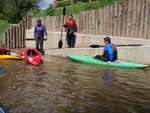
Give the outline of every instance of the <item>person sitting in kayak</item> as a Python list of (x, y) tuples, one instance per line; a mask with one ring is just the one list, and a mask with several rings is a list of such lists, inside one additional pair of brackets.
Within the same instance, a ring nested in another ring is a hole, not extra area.
[(115, 45), (111, 43), (111, 41), (110, 37), (105, 37), (104, 40), (105, 46), (103, 52), (103, 54), (101, 55), (96, 55), (95, 58), (106, 62), (111, 61), (111, 62), (116, 61), (118, 57), (117, 54), (117, 49)]
[(8, 50), (4, 48), (0, 48), (0, 55), (10, 55), (10, 50)]

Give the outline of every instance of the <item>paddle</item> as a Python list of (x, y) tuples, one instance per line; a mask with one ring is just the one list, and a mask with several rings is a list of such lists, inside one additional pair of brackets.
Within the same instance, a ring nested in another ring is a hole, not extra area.
[[(140, 44), (125, 44), (127, 45), (123, 44), (120, 44), (115, 46), (143, 46)], [(92, 48), (95, 48), (104, 47), (105, 45), (104, 45), (93, 44), (89, 46)]]
[[(61, 49), (63, 45), (62, 36), (63, 30), (63, 26), (62, 26), (60, 39), (58, 43), (58, 48)], [(66, 13), (66, 8), (64, 6), (63, 11), (63, 15), (62, 24), (64, 22), (64, 18)]]

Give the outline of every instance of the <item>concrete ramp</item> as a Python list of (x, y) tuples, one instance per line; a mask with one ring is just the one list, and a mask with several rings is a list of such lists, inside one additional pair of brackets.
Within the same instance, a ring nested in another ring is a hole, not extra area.
[[(104, 41), (103, 40), (105, 36), (97, 35), (81, 34), (77, 34), (76, 44), (75, 48), (67, 48), (66, 42), (65, 39), (65, 33), (63, 33), (63, 47), (62, 49), (58, 49), (58, 44), (60, 37), (60, 32), (48, 32), (48, 40), (45, 40), (44, 42), (45, 54), (55, 56), (59, 56), (66, 57), (70, 54), (83, 54), (92, 55), (101, 54), (103, 48), (90, 48), (89, 46), (93, 44), (104, 45)], [(118, 46), (118, 53), (119, 59), (131, 61), (135, 62), (140, 63), (150, 64), (150, 40), (143, 39), (139, 39), (123, 37), (109, 36), (112, 38), (112, 42), (117, 45), (131, 45), (129, 44), (136, 45), (143, 45), (141, 46)], [(26, 31), (26, 47), (30, 47), (34, 48), (35, 46), (35, 41), (33, 37), (33, 29)]]
[[(77, 34), (76, 43), (75, 47), (88, 47), (93, 44), (104, 45), (104, 40), (103, 42), (104, 37), (105, 37), (107, 36), (98, 35), (82, 34)], [(138, 39), (134, 38), (124, 37), (110, 36), (112, 40), (113, 43), (117, 45), (127, 45), (134, 44), (132, 45), (136, 44), (135, 45), (139, 44), (144, 45), (148, 45), (150, 44), (150, 40), (142, 39)], [(58, 43), (60, 39), (60, 34), (61, 36), (60, 32), (48, 32), (48, 40), (44, 41), (44, 48), (47, 49), (58, 48)], [(26, 47), (35, 47), (35, 41), (33, 37), (33, 29), (31, 29), (26, 31)], [(66, 39), (66, 35), (64, 31), (63, 33), (63, 48), (66, 48), (67, 47), (65, 37)]]

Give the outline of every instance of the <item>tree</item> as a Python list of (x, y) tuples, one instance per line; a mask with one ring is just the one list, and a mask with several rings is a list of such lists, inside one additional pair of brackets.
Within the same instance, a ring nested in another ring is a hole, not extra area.
[(36, 5), (39, 0), (5, 0), (4, 9), (3, 7), (4, 17), (10, 22), (16, 23), (21, 19), (22, 19), (23, 16), (27, 15), (27, 12), (31, 10), (31, 9), (36, 7)]
[(0, 0), (0, 6), (1, 4), (0, 9), (0, 13), (2, 16), (4, 4), (4, 0)]
[(49, 8), (47, 10), (47, 14), (51, 16), (55, 15), (54, 14), (54, 10), (55, 12), (54, 7), (56, 6), (50, 5), (49, 4)]

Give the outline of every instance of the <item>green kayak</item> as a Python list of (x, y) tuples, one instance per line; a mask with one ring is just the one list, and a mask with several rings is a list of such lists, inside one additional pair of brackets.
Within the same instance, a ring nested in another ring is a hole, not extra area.
[(89, 64), (93, 64), (103, 66), (112, 67), (127, 68), (144, 68), (148, 66), (148, 65), (141, 64), (129, 62), (128, 61), (124, 61), (118, 60), (114, 62), (105, 62), (94, 58), (94, 56), (84, 55), (78, 55), (72, 54), (68, 56), (69, 58), (69, 59), (80, 62)]

